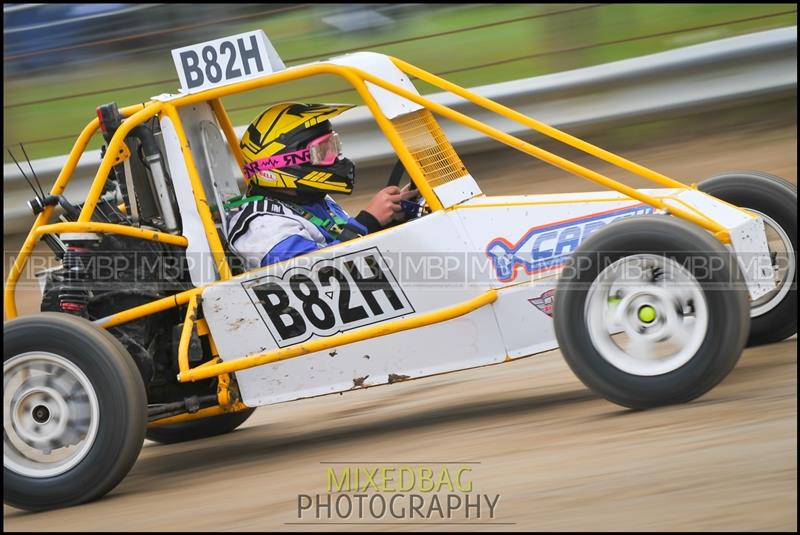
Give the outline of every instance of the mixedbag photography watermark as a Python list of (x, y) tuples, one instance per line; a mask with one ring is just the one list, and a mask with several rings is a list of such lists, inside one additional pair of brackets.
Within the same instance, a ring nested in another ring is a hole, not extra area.
[(321, 483), (325, 485), (322, 493), (297, 494), (296, 519), (310, 523), (331, 522), (389, 522), (462, 523), (466, 521), (492, 520), (497, 518), (501, 495), (493, 492), (482, 492), (476, 487), (474, 469), (479, 463), (385, 464), (322, 463)]

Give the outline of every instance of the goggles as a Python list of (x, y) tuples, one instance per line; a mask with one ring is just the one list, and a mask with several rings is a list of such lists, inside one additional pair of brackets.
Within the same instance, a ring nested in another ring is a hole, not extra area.
[(267, 157), (245, 164), (244, 169), (245, 178), (249, 179), (262, 171), (305, 164), (309, 162), (313, 165), (332, 165), (341, 154), (342, 145), (337, 132), (330, 132), (309, 142), (306, 148), (291, 152)]

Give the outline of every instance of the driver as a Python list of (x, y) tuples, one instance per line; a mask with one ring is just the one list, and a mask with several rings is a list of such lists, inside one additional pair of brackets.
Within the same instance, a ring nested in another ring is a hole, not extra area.
[(333, 131), (329, 119), (355, 106), (343, 104), (280, 103), (267, 108), (247, 127), (240, 144), (244, 160), (244, 171), (247, 187), (245, 196), (226, 204), (226, 208), (239, 208), (230, 216), (228, 238), (231, 248), (244, 259), (247, 270), (286, 260), (334, 244), (375, 232), (403, 219), (405, 214), (400, 202), (418, 196), (418, 191), (390, 186), (380, 190), (356, 217), (351, 217), (327, 194), (332, 193), (351, 194), (354, 185), (355, 167), (351, 160), (341, 157), (341, 144), (337, 133)]

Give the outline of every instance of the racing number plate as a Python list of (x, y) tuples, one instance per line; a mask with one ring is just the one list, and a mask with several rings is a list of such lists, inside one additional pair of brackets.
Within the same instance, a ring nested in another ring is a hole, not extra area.
[(241, 283), (278, 346), (283, 347), (302, 342), (314, 336), (327, 336), (413, 313), (414, 309), (379, 250), (375, 247), (316, 262), (310, 267), (292, 267), (281, 276), (270, 275)]
[(181, 92), (192, 93), (215, 87), (261, 76), (284, 68), (283, 64), (263, 31), (257, 30), (171, 50), (181, 85)]

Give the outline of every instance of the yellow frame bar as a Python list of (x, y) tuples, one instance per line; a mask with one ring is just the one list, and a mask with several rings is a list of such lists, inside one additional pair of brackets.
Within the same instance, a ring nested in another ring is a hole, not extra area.
[[(727, 232), (723, 226), (710, 218), (666, 204), (656, 197), (641, 192), (629, 186), (540, 148), (442, 105), (429, 100), (366, 73), (362, 73), (366, 80), (416, 103), (436, 113), (487, 135), (511, 147), (536, 157), (556, 167), (614, 190), (647, 204), (666, 211), (676, 216), (694, 223), (714, 233), (719, 239), (726, 240)], [(679, 182), (674, 183), (684, 189), (690, 188)]]
[[(228, 95), (317, 75), (331, 74), (340, 76), (350, 83), (370, 110), (379, 127), (383, 132), (394, 149), (431, 209), (438, 210), (442, 209), (441, 203), (425, 179), (421, 169), (403, 143), (391, 121), (384, 116), (379, 106), (363, 81), (372, 78), (362, 70), (351, 67), (328, 64), (313, 64), (305, 66), (294, 67), (265, 76), (184, 96), (170, 101), (170, 106), (180, 107), (206, 101), (213, 103)], [(231, 139), (236, 137), (229, 132), (225, 132), (230, 144)], [(238, 145), (238, 141), (232, 149), (236, 155)], [(215, 113), (219, 116), (218, 110), (214, 109)], [(221, 103), (218, 108), (222, 111)]]
[(493, 302), (497, 299), (497, 290), (490, 290), (478, 296), (458, 304), (429, 312), (364, 327), (325, 338), (320, 338), (259, 354), (248, 356), (217, 364), (193, 368), (179, 374), (177, 379), (181, 382), (196, 381), (269, 363), (276, 362), (331, 348), (433, 324), (456, 318)]
[(239, 141), (236, 135), (231, 121), (220, 99), (216, 98), (209, 101), (213, 111), (222, 128), (235, 159), (240, 169), (244, 169), (244, 158), (240, 146)]
[(154, 421), (147, 424), (146, 428), (152, 428), (170, 424), (201, 419), (221, 414), (237, 412), (250, 408), (239, 401), (228, 407), (220, 405), (201, 409), (194, 413), (186, 413), (160, 419)]
[(150, 102), (122, 122), (108, 143), (107, 150), (103, 158), (87, 195), (85, 203), (77, 221), (85, 223), (90, 221), (100, 197), (103, 192), (111, 167), (116, 164), (114, 155), (119, 154), (124, 144), (124, 140), (133, 128), (160, 112), (163, 104), (159, 102)]
[(94, 324), (102, 328), (109, 328), (150, 315), (183, 305), (189, 303), (192, 298), (200, 294), (204, 287), (198, 287), (142, 305), (96, 320)]
[(212, 253), (220, 279), (225, 281), (233, 276), (224, 253), (224, 248), (209, 208), (203, 185), (198, 172), (190, 146), (177, 110), (175, 104), (164, 104), (163, 109), (164, 114), (171, 120), (180, 144), (182, 152), (187, 169), (196, 204), (204, 230), (205, 235)]
[[(708, 218), (664, 203), (658, 198), (642, 193), (631, 187), (537, 147), (466, 116), (447, 107), (415, 94), (354, 67), (326, 64), (315, 64), (290, 68), (261, 78), (241, 82), (178, 98), (171, 102), (175, 106), (182, 106), (204, 101), (212, 101), (231, 94), (320, 74), (334, 74), (342, 77), (351, 83), (371, 111), (375, 119), (419, 188), (421, 193), (433, 210), (442, 209), (441, 204), (422, 174), (421, 170), (403, 144), (391, 122), (385, 117), (364, 83), (369, 82), (418, 104), (440, 115), (483, 133), (492, 138), (571, 173), (595, 182), (699, 225), (715, 233), (717, 237), (725, 241), (726, 233), (723, 226)], [(507, 118), (517, 121), (600, 158), (657, 183), (671, 187), (689, 189), (687, 185), (627, 160), (525, 116), (395, 58), (390, 58), (400, 69), (421, 77), (425, 81), (452, 91)]]
[(189, 299), (186, 316), (181, 333), (178, 350), (178, 356), (179, 372), (182, 373), (190, 368), (189, 362), (188, 349), (192, 332), (197, 316), (197, 309), (198, 305), (197, 298), (197, 294), (192, 294)]
[[(20, 252), (11, 268), (4, 290), (4, 303), (6, 316), (11, 320), (17, 316), (15, 293), (17, 282), (22, 273), (22, 270), (40, 237), (34, 230), (47, 223), (55, 207), (45, 206), (42, 212), (38, 214), (31, 229), (22, 246)], [(99, 119), (95, 118), (84, 127), (69, 154), (64, 166), (58, 176), (51, 190), (50, 195), (58, 195), (62, 194), (81, 156), (92, 137), (99, 127)]]
[[(360, 76), (367, 74), (357, 69), (341, 66), (320, 64), (284, 70), (258, 79), (250, 80), (182, 97), (166, 103), (153, 101), (120, 109), (122, 116), (129, 118), (121, 124), (108, 144), (107, 151), (94, 178), (78, 221), (88, 223), (103, 191), (109, 171), (114, 163), (113, 155), (118, 154), (124, 144), (124, 139), (132, 129), (154, 115), (164, 113), (173, 121), (180, 141), (197, 206), (221, 280), (232, 276), (204, 194), (191, 151), (176, 108), (204, 101), (210, 101), (212, 108), (220, 123), (237, 161), (241, 164), (241, 155), (233, 128), (219, 98), (230, 94), (320, 74), (334, 74), (342, 77), (352, 84), (370, 110), (390, 142), (431, 208), (435, 210), (442, 209), (441, 204), (425, 179), (421, 169), (403, 144), (393, 125), (382, 113)], [(47, 207), (38, 216), (10, 272), (4, 292), (6, 314), (9, 319), (16, 317), (15, 288), (22, 270), (40, 235), (34, 231), (47, 222), (52, 213), (52, 207)], [(62, 193), (90, 139), (99, 127), (99, 119), (95, 118), (84, 128), (73, 148), (50, 194), (57, 195)]]
[(670, 188), (688, 188), (685, 184), (582, 140), (475, 93), (467, 90), (455, 84), (397, 58), (389, 57), (399, 69), (410, 76), (415, 77), (434, 86), (462, 97), (482, 107), (526, 126), (548, 136), (637, 175)]
[[(723, 226), (709, 218), (666, 204), (659, 199), (563, 158), (475, 120), (465, 115), (385, 81), (357, 68), (325, 64), (318, 64), (292, 68), (257, 79), (242, 82), (179, 98), (172, 102), (176, 107), (219, 98), (230, 94), (280, 83), (319, 74), (337, 74), (351, 83), (371, 111), (375, 119), (419, 188), (421, 193), (433, 210), (442, 209), (441, 204), (422, 174), (421, 170), (401, 141), (393, 125), (383, 114), (364, 83), (369, 82), (418, 104), (440, 115), (483, 133), (490, 137), (566, 171), (620, 192), (628, 196), (699, 225), (715, 233), (719, 239), (726, 240), (727, 234)], [(641, 166), (511, 110), (395, 58), (390, 58), (398, 64), (398, 68), (404, 69), (435, 85), (446, 88), (505, 117), (525, 124), (561, 141), (657, 183), (671, 187), (689, 189), (687, 185)]]
[[(179, 139), (184, 152), (188, 151), (188, 143), (176, 110), (158, 101), (121, 108), (120, 113), (128, 119), (122, 123), (110, 140), (106, 152), (94, 177), (77, 222), (47, 224), (54, 210), (53, 206), (46, 206), (36, 219), (10, 271), (4, 290), (4, 301), (6, 317), (11, 320), (17, 316), (17, 310), (15, 296), (17, 284), (22, 271), (38, 241), (46, 234), (73, 232), (114, 233), (147, 240), (161, 242), (184, 247), (188, 247), (188, 239), (184, 236), (170, 234), (129, 226), (91, 221), (91, 217), (103, 192), (111, 167), (119, 163), (116, 155), (128, 151), (123, 141), (132, 129), (154, 115), (166, 111), (175, 124)], [(203, 191), (190, 150), (185, 156), (188, 171), (197, 207), (204, 225), (204, 229), (221, 279), (225, 280), (232, 276)], [(75, 143), (49, 195), (59, 195), (63, 193), (78, 163), (90, 140), (99, 128), (99, 118), (94, 118), (84, 128)], [(114, 322), (104, 326), (108, 327), (164, 310), (164, 306), (150, 304), (114, 315)], [(223, 108), (219, 102), (215, 109), (224, 129), (233, 130)], [(173, 303), (173, 297), (161, 301)], [(169, 308), (177, 305), (172, 303)]]
[(156, 241), (184, 247), (188, 246), (188, 240), (183, 236), (164, 233), (151, 230), (117, 224), (89, 221), (91, 222), (66, 222), (44, 225), (38, 227), (33, 231), (40, 237), (47, 234), (74, 232), (101, 233), (110, 233), (123, 235), (152, 241)]

